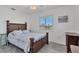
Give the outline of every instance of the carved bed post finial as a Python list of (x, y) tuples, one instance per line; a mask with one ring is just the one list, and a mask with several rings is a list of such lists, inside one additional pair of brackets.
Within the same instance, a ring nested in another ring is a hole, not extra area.
[(25, 29), (27, 29), (27, 22), (25, 22)]
[(9, 20), (6, 21), (9, 22)]
[(9, 23), (9, 20), (6, 21), (8, 26)]

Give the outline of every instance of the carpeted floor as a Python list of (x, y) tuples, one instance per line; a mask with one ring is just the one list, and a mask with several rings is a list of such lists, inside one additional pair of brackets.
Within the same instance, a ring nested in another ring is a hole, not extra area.
[(48, 45), (46, 45), (37, 53), (66, 53), (66, 47), (67, 46), (56, 43), (52, 42)]
[[(64, 45), (59, 44), (52, 42), (50, 43), (48, 44), (50, 45), (46, 45), (41, 49), (40, 50), (38, 53), (66, 53), (66, 46)], [(24, 53), (23, 50), (20, 49), (10, 44), (8, 46), (4, 46), (0, 47), (0, 53)]]

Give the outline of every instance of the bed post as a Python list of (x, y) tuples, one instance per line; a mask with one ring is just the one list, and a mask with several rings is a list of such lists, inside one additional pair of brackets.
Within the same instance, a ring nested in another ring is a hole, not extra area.
[(46, 37), (47, 41), (47, 44), (49, 44), (48, 35), (49, 37), (48, 31), (46, 34), (47, 39)]
[(8, 28), (9, 24), (9, 20), (6, 21), (7, 33), (7, 37), (9, 32), (8, 31), (9, 29)]
[(30, 38), (30, 51), (28, 52), (33, 53), (33, 48), (34, 38)]
[(25, 29), (27, 29), (27, 22), (25, 22)]

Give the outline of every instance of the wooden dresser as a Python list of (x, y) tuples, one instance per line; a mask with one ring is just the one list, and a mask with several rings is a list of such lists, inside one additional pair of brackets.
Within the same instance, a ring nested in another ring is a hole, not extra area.
[(68, 32), (67, 34), (66, 32), (66, 43), (67, 49), (67, 53), (72, 52), (70, 46), (70, 45), (74, 45), (78, 46), (79, 44), (79, 40), (78, 42), (79, 38), (79, 34), (77, 33), (72, 33)]

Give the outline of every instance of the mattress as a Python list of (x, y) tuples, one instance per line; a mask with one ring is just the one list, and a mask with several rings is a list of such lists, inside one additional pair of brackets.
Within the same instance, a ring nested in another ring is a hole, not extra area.
[(19, 35), (12, 35), (12, 33), (10, 33), (8, 37), (10, 38), (8, 39), (15, 39), (23, 41), (25, 41), (31, 38), (34, 38), (34, 41), (37, 41), (46, 36), (46, 33), (35, 33), (31, 32), (29, 33), (23, 33)]

